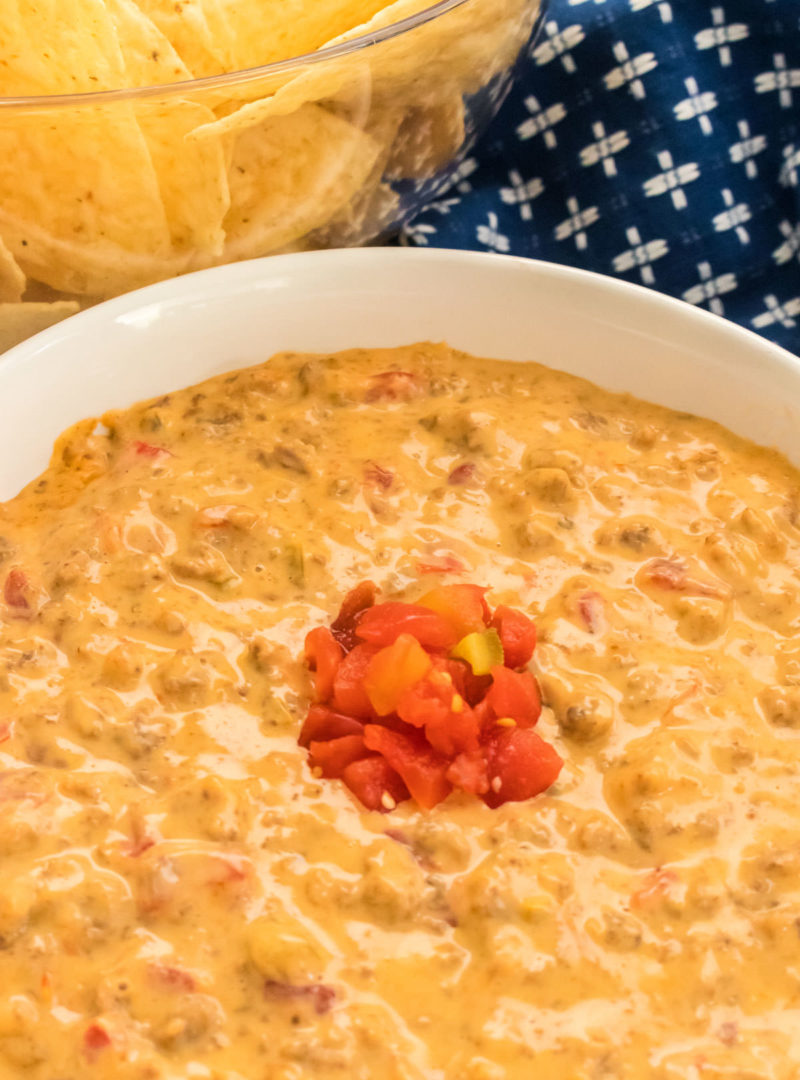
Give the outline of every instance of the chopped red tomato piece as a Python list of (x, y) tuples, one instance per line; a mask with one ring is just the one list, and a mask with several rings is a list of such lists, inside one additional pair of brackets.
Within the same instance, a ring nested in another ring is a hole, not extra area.
[[(416, 639), (409, 634), (403, 633), (389, 646), (380, 650), (372, 659), (363, 680), (363, 684), (372, 707), (379, 716), (385, 716), (396, 711), (399, 701), (404, 693), (422, 679), (431, 668), (431, 659)], [(372, 610), (379, 611), (380, 607)]]
[(5, 580), (4, 589), (4, 601), (11, 607), (24, 612), (31, 610), (31, 589), (28, 577), (22, 569), (15, 567), (10, 569)]
[(458, 641), (451, 625), (435, 612), (424, 606), (393, 601), (373, 606), (362, 615), (356, 628), (356, 635), (361, 639), (375, 646), (384, 647), (393, 643), (400, 634), (410, 634), (424, 647), (436, 649), (448, 649)]
[(364, 677), (372, 660), (378, 650), (370, 644), (359, 644), (345, 655), (338, 667), (334, 678), (332, 703), (336, 711), (361, 719), (369, 718), (374, 714), (364, 686)]
[(452, 470), (448, 477), (448, 484), (455, 486), (463, 486), (473, 484), (478, 476), (478, 470), (476, 465), (472, 462), (464, 462)]
[(484, 700), (495, 719), (512, 718), (520, 728), (529, 728), (534, 726), (538, 720), (541, 712), (541, 698), (537, 682), (529, 671), (516, 672), (502, 666), (497, 666), (492, 669), (492, 683)]
[(463, 751), (477, 750), (479, 742), (479, 724), (475, 713), (450, 682), (437, 673), (433, 677), (423, 680), (403, 693), (396, 710), (401, 719), (417, 728), (424, 727), (427, 739), (433, 749), (449, 758)]
[(419, 604), (436, 612), (451, 626), (457, 641), (470, 633), (484, 631), (491, 615), (484, 597), (486, 589), (473, 585), (456, 584), (441, 586), (427, 593), (420, 599)]
[(317, 701), (328, 701), (332, 694), (335, 676), (344, 654), (342, 648), (327, 627), (317, 627), (308, 633), (305, 640), (305, 659), (311, 671), (315, 673), (315, 688)]
[(398, 774), (381, 755), (373, 755), (351, 763), (345, 768), (342, 775), (343, 782), (368, 810), (387, 812), (410, 796), (407, 786)]
[(310, 745), (310, 764), (321, 769), (323, 778), (337, 778), (341, 777), (346, 767), (355, 761), (367, 756), (363, 735), (349, 735), (327, 741), (313, 741)]
[(299, 745), (308, 749), (312, 741), (319, 741), (339, 738), (350, 735), (360, 735), (363, 730), (363, 722), (353, 717), (337, 712), (325, 705), (317, 704), (310, 707), (298, 737)]
[(381, 754), (388, 763), (402, 778), (413, 798), (425, 809), (431, 809), (448, 796), (452, 785), (446, 778), (449, 761), (430, 747), (421, 732), (406, 734), (388, 730), (384, 725), (366, 724), (364, 737), (367, 747)]
[(170, 456), (174, 456), (171, 452), (165, 448), (142, 441), (134, 441), (133, 447), (137, 455), (144, 457), (155, 458), (162, 455)]
[(585, 591), (578, 599), (578, 612), (587, 630), (592, 634), (597, 634), (603, 627), (603, 599), (600, 593), (593, 591)]
[(467, 702), (473, 707), (482, 701), (492, 682), (491, 675), (481, 676), (476, 676), (466, 662), (452, 658), (437, 658), (434, 661), (435, 666), (449, 675), (455, 688)]
[(366, 483), (375, 487), (387, 490), (391, 487), (395, 479), (395, 475), (392, 471), (385, 469), (377, 463), (370, 460), (365, 463), (364, 470), (364, 479)]
[(459, 754), (454, 758), (449, 767), (446, 775), (448, 780), (458, 789), (478, 795), (485, 795), (489, 790), (488, 764), (484, 753), (477, 751)]
[(365, 402), (373, 402), (383, 400), (394, 402), (399, 401), (410, 401), (425, 394), (425, 384), (422, 377), (414, 373), (402, 371), (387, 371), (371, 377), (369, 386), (365, 395)]
[(450, 574), (448, 573), (461, 574), (466, 570), (465, 564), (455, 556), (449, 554), (438, 557), (434, 556), (429, 559), (417, 562), (416, 567), (417, 572), (422, 575), (435, 574)]
[(317, 1015), (324, 1015), (329, 1012), (336, 997), (336, 992), (332, 987), (319, 983), (312, 983), (299, 985), (273, 980), (266, 980), (263, 987), (265, 996), (274, 1000), (281, 1000), (289, 1002), (295, 1002), (306, 999), (312, 1005)]
[(484, 796), (484, 800), (490, 807), (495, 808), (509, 801), (522, 801), (546, 791), (556, 780), (564, 763), (555, 749), (543, 740), (533, 731), (516, 727), (495, 730), (487, 747), (489, 783), (489, 789)]
[(331, 624), (331, 630), (335, 638), (342, 646), (346, 650), (352, 649), (356, 643), (355, 628), (358, 621), (363, 612), (374, 605), (377, 591), (375, 584), (371, 581), (363, 581), (348, 592), (344, 598), (338, 614)]
[(519, 611), (503, 605), (498, 605), (491, 621), (491, 626), (497, 630), (503, 647), (506, 667), (519, 668), (526, 666), (530, 661), (536, 646), (537, 636), (535, 625), (526, 615)]
[(84, 1033), (83, 1041), (86, 1054), (90, 1059), (94, 1059), (99, 1052), (111, 1046), (112, 1042), (111, 1036), (104, 1026), (98, 1022), (94, 1022), (87, 1027)]
[(185, 968), (155, 962), (148, 965), (148, 974), (155, 983), (169, 989), (189, 993), (194, 992), (197, 988), (197, 981), (193, 974)]

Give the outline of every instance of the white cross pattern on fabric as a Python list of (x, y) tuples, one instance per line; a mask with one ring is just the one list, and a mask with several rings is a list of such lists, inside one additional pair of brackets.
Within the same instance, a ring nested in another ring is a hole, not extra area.
[(557, 138), (552, 128), (567, 116), (567, 111), (563, 103), (556, 103), (543, 110), (537, 98), (531, 95), (526, 98), (524, 103), (531, 115), (517, 127), (517, 135), (522, 142), (539, 134), (543, 135), (545, 145), (550, 149), (554, 149), (557, 145)]
[(619, 153), (630, 145), (630, 139), (627, 132), (623, 130), (607, 135), (604, 124), (598, 121), (592, 124), (592, 133), (597, 141), (584, 147), (580, 152), (580, 159), (583, 167), (591, 167), (601, 162), (606, 176), (613, 177), (617, 175), (617, 169), (614, 155)]
[(604, 82), (608, 90), (615, 90), (629, 83), (629, 92), (639, 100), (646, 98), (646, 91), (641, 76), (647, 74), (658, 66), (658, 61), (653, 52), (643, 53), (632, 59), (624, 42), (618, 41), (613, 45), (613, 52), (619, 66), (615, 67), (604, 76)]
[(497, 215), (493, 212), (488, 212), (488, 225), (484, 224), (478, 225), (476, 232), (477, 238), (479, 242), (489, 248), (502, 253), (508, 253), (510, 250), (510, 245), (509, 238), (498, 231), (499, 222)]
[(800, 68), (794, 69), (788, 69), (785, 54), (774, 54), (773, 59), (773, 71), (759, 74), (755, 79), (755, 87), (756, 93), (778, 92), (779, 102), (782, 108), (791, 108), (793, 104), (793, 89), (800, 88)]
[(737, 204), (731, 189), (722, 189), (721, 193), (726, 209), (713, 217), (713, 223), (716, 232), (723, 232), (731, 229), (735, 230), (737, 237), (744, 246), (750, 243), (750, 237), (748, 231), (743, 227), (745, 223), (751, 220), (752, 215), (748, 204), (744, 203)]
[(784, 220), (779, 223), (779, 229), (784, 237), (784, 242), (773, 253), (773, 258), (779, 266), (791, 261), (796, 255), (800, 260), (800, 223), (793, 227), (789, 220)]
[(547, 39), (533, 49), (532, 56), (538, 66), (542, 66), (559, 57), (562, 67), (567, 73), (572, 74), (577, 71), (577, 66), (569, 52), (583, 41), (585, 37), (585, 32), (579, 24), (568, 26), (563, 31), (559, 31), (558, 24), (554, 20), (550, 20), (545, 23), (544, 30), (547, 35)]
[(738, 286), (738, 281), (735, 274), (729, 272), (714, 277), (711, 265), (708, 261), (703, 261), (697, 265), (698, 274), (701, 282), (691, 287), (682, 294), (684, 300), (694, 305), (699, 305), (707, 303), (710, 310), (717, 315), (724, 315), (725, 309), (720, 297), (735, 290)]
[(672, 155), (669, 151), (660, 151), (657, 156), (658, 163), (663, 171), (644, 182), (643, 186), (646, 197), (660, 196), (669, 192), (674, 206), (676, 210), (685, 210), (689, 203), (682, 186), (697, 180), (701, 174), (699, 164), (692, 162), (675, 167)]
[(478, 169), (479, 164), (476, 158), (468, 157), (460, 164), (453, 174), (452, 181), (458, 192), (462, 194), (466, 194), (472, 191), (472, 185), (468, 178)]
[(512, 188), (505, 187), (500, 189), (501, 200), (508, 205), (518, 205), (522, 220), (531, 221), (533, 216), (531, 202), (545, 190), (545, 186), (540, 178), (533, 178), (526, 182), (517, 170), (511, 170), (508, 175)]
[(773, 294), (763, 297), (767, 310), (752, 320), (752, 325), (759, 330), (778, 323), (787, 328), (794, 328), (797, 324), (795, 316), (800, 315), (800, 296), (791, 299), (781, 304), (775, 295)]
[(724, 67), (730, 66), (732, 62), (730, 44), (746, 39), (749, 35), (749, 27), (744, 23), (725, 24), (725, 15), (723, 7), (714, 7), (711, 11), (713, 26), (703, 30), (695, 35), (695, 43), (698, 50), (702, 50), (717, 47), (719, 52), (720, 64)]
[(631, 247), (614, 258), (612, 264), (615, 272), (620, 273), (628, 272), (635, 268), (639, 269), (641, 279), (644, 284), (653, 285), (656, 279), (651, 264), (669, 253), (669, 246), (666, 239), (659, 239), (643, 242), (638, 228), (634, 226), (626, 229), (626, 237)]
[(740, 140), (730, 146), (729, 151), (731, 161), (734, 165), (744, 163), (746, 176), (750, 179), (758, 177), (758, 167), (753, 157), (765, 150), (768, 144), (766, 136), (762, 135), (753, 136), (748, 121), (740, 120), (737, 124)]
[(430, 203), (428, 209), (435, 211), (444, 216), (450, 214), (452, 208), (460, 205), (462, 201), (459, 197), (450, 197), (435, 201)]
[(425, 246), (428, 244), (428, 237), (434, 236), (437, 230), (433, 225), (425, 223), (412, 223), (405, 226), (401, 235), (400, 240), (401, 245), (405, 246), (413, 241), (416, 245)]
[(789, 187), (797, 187), (800, 179), (800, 147), (790, 144), (784, 148), (783, 155), (785, 159), (781, 168), (779, 179), (782, 186)]
[(703, 133), (707, 136), (713, 133), (713, 125), (707, 114), (718, 107), (717, 95), (711, 91), (701, 92), (697, 81), (694, 77), (690, 77), (683, 81), (690, 96), (674, 106), (673, 110), (678, 120), (688, 120), (697, 119)]
[(657, 4), (662, 23), (667, 24), (673, 22), (673, 14), (671, 4), (665, 0), (630, 0), (630, 4), (632, 12), (637, 12), (645, 10), (653, 5)]
[(585, 250), (588, 245), (588, 239), (586, 229), (597, 222), (600, 217), (598, 207), (594, 206), (581, 210), (577, 198), (569, 197), (565, 203), (571, 216), (557, 225), (554, 231), (556, 241), (563, 241), (574, 237), (577, 250)]

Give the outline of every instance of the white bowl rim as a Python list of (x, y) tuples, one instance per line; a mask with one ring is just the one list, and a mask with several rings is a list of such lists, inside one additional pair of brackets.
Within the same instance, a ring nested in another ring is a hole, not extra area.
[(101, 303), (42, 331), (0, 355), (0, 375), (12, 367), (36, 362), (37, 355), (50, 351), (147, 306), (157, 303), (180, 303), (195, 291), (212, 290), (216, 281), (231, 288), (257, 284), (259, 280), (279, 277), (284, 274), (298, 278), (306, 265), (316, 266), (324, 262), (330, 263), (332, 273), (336, 264), (379, 264), (385, 261), (421, 265), (438, 264), (443, 274), (453, 264), (493, 267), (493, 272), (503, 269), (530, 274), (532, 282), (538, 277), (550, 278), (556, 283), (582, 283), (599, 296), (606, 295), (610, 303), (634, 301), (644, 310), (649, 309), (654, 318), (682, 319), (689, 331), (694, 324), (699, 330), (710, 331), (719, 339), (720, 344), (745, 345), (794, 375), (800, 375), (800, 358), (751, 330), (711, 312), (650, 288), (597, 272), (551, 262), (495, 253), (443, 248), (412, 248), (399, 246), (336, 249), (273, 255), (193, 272), (153, 284)]

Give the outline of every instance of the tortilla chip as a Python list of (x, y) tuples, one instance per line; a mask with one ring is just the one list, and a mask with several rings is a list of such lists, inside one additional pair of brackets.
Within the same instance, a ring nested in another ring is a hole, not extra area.
[[(510, 67), (529, 36), (539, 7), (535, 0), (471, 0), (449, 12), (361, 51), (302, 67), (296, 77), (265, 98), (250, 102), (194, 133), (200, 139), (240, 132), (268, 117), (289, 115), (306, 102), (321, 101), (340, 94), (356, 82), (368, 90), (375, 107), (402, 104), (425, 107), (446, 88), (453, 87), (461, 94), (475, 93), (500, 72)], [(324, 43), (326, 49), (359, 37), (368, 37), (431, 6), (424, 0), (397, 0), (368, 21)]]
[(0, 303), (0, 353), (74, 314), (80, 310), (80, 305), (74, 301), (59, 301), (54, 303)]
[(231, 208), (224, 222), (227, 237), (224, 254), (225, 260), (249, 258), (269, 253), (295, 241), (332, 218), (366, 182), (378, 156), (381, 147), (369, 134), (319, 106), (307, 104), (290, 117), (276, 117), (246, 131), (236, 140), (230, 172)]
[(205, 9), (205, 0), (136, 0), (137, 6), (160, 31), (169, 42), (184, 64), (195, 77), (215, 75), (225, 71), (227, 58), (224, 50), (210, 28)]
[(20, 300), (25, 290), (26, 280), (25, 276), (0, 237), (0, 303), (16, 302)]
[(91, 92), (99, 89), (124, 86), (122, 59), (115, 32), (102, 0), (50, 0), (46, 4), (36, 0), (5, 0), (0, 6), (0, 34), (3, 62), (0, 66), (0, 96), (20, 96), (34, 94)]
[(133, 0), (105, 0), (106, 7), (116, 30), (126, 74), (126, 85), (132, 87), (146, 87), (191, 80), (193, 75), (167, 38)]
[(356, 23), (370, 18), (385, 6), (384, 0), (273, 0), (204, 0), (205, 13), (212, 31), (228, 53), (227, 70), (240, 70), (297, 57), (314, 51), (332, 38), (348, 30)]
[(136, 116), (148, 147), (157, 177), (173, 248), (176, 253), (191, 251), (218, 255), (222, 252), (224, 241), (223, 221), (230, 205), (226, 158), (220, 141), (190, 140), (186, 136), (213, 115), (205, 106), (177, 98), (154, 103), (144, 102), (136, 104)]

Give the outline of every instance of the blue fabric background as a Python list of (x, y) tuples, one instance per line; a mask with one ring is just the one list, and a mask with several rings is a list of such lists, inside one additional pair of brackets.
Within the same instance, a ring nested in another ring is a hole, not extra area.
[(543, 27), (524, 62), (520, 81), (490, 131), (462, 167), (455, 187), (404, 228), (400, 243), (497, 251), (575, 265), (650, 286), (725, 316), (800, 353), (800, 0), (551, 0)]

